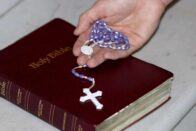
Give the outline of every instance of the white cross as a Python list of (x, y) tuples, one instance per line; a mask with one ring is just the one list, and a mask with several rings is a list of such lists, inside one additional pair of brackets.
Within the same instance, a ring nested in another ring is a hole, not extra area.
[(96, 98), (96, 97), (101, 96), (102, 96), (102, 91), (98, 91), (94, 93), (91, 93), (89, 88), (84, 88), (83, 91), (84, 94), (85, 92), (86, 96), (81, 96), (80, 98), (80, 102), (84, 102), (88, 100), (91, 100), (96, 107), (96, 109), (100, 110), (104, 107), (103, 106)]

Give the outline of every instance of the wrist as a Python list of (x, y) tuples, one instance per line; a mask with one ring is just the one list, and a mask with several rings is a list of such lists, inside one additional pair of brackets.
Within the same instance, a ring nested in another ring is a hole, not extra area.
[(167, 6), (174, 0), (159, 0), (166, 6)]

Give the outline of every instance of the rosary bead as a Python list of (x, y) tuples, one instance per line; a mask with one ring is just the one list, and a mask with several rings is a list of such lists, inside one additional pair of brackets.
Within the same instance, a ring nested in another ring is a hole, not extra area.
[[(101, 20), (97, 20), (94, 24), (90, 35), (90, 39), (100, 47), (108, 47), (114, 49), (125, 50), (129, 48), (130, 48), (130, 46), (128, 38), (123, 34), (119, 32), (115, 31), (114, 31), (110, 28), (109, 28), (105, 22)], [(124, 45), (129, 45), (129, 46), (120, 47), (118, 46), (122, 46)], [(107, 43), (109, 43), (111, 42), (113, 43), (112, 47), (110, 44)], [(103, 42), (100, 42), (101, 41)]]

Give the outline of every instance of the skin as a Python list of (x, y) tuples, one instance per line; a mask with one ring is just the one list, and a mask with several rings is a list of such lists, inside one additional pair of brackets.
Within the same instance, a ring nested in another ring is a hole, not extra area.
[[(165, 10), (167, 6), (172, 0), (97, 0), (94, 5), (80, 16), (79, 22), (74, 34), (79, 36), (73, 47), (73, 53), (77, 58), (77, 62), (79, 65), (83, 65), (87, 64), (91, 68), (96, 67), (108, 59), (113, 60), (124, 58), (130, 55), (142, 47), (151, 37), (156, 30), (160, 22), (161, 17)], [(80, 49), (84, 42), (89, 38), (89, 33), (92, 25), (97, 19), (101, 19), (107, 22), (110, 27), (115, 30), (123, 33), (128, 36), (128, 38), (131, 44), (131, 48), (125, 51), (113, 50), (109, 48), (102, 48), (95, 46), (93, 49), (94, 51), (91, 57), (85, 55), (81, 53)]]

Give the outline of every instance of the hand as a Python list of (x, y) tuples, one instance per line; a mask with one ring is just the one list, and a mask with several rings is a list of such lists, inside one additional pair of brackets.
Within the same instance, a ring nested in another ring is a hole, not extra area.
[[(159, 24), (160, 19), (166, 7), (166, 4), (160, 0), (97, 0), (95, 4), (88, 10), (80, 16), (79, 22), (74, 34), (79, 36), (73, 47), (73, 54), (78, 57), (77, 60), (78, 64), (81, 65), (87, 64), (90, 68), (94, 68), (108, 59), (114, 60), (126, 57), (128, 56), (140, 48), (145, 44), (155, 31)], [(102, 48), (95, 46), (93, 54), (90, 58), (87, 56), (81, 53), (80, 49), (84, 42), (89, 38), (89, 33), (92, 25), (97, 19), (101, 19), (107, 22), (110, 27), (115, 30), (123, 33), (127, 35), (131, 45), (131, 48), (125, 51), (113, 50), (109, 48)]]

